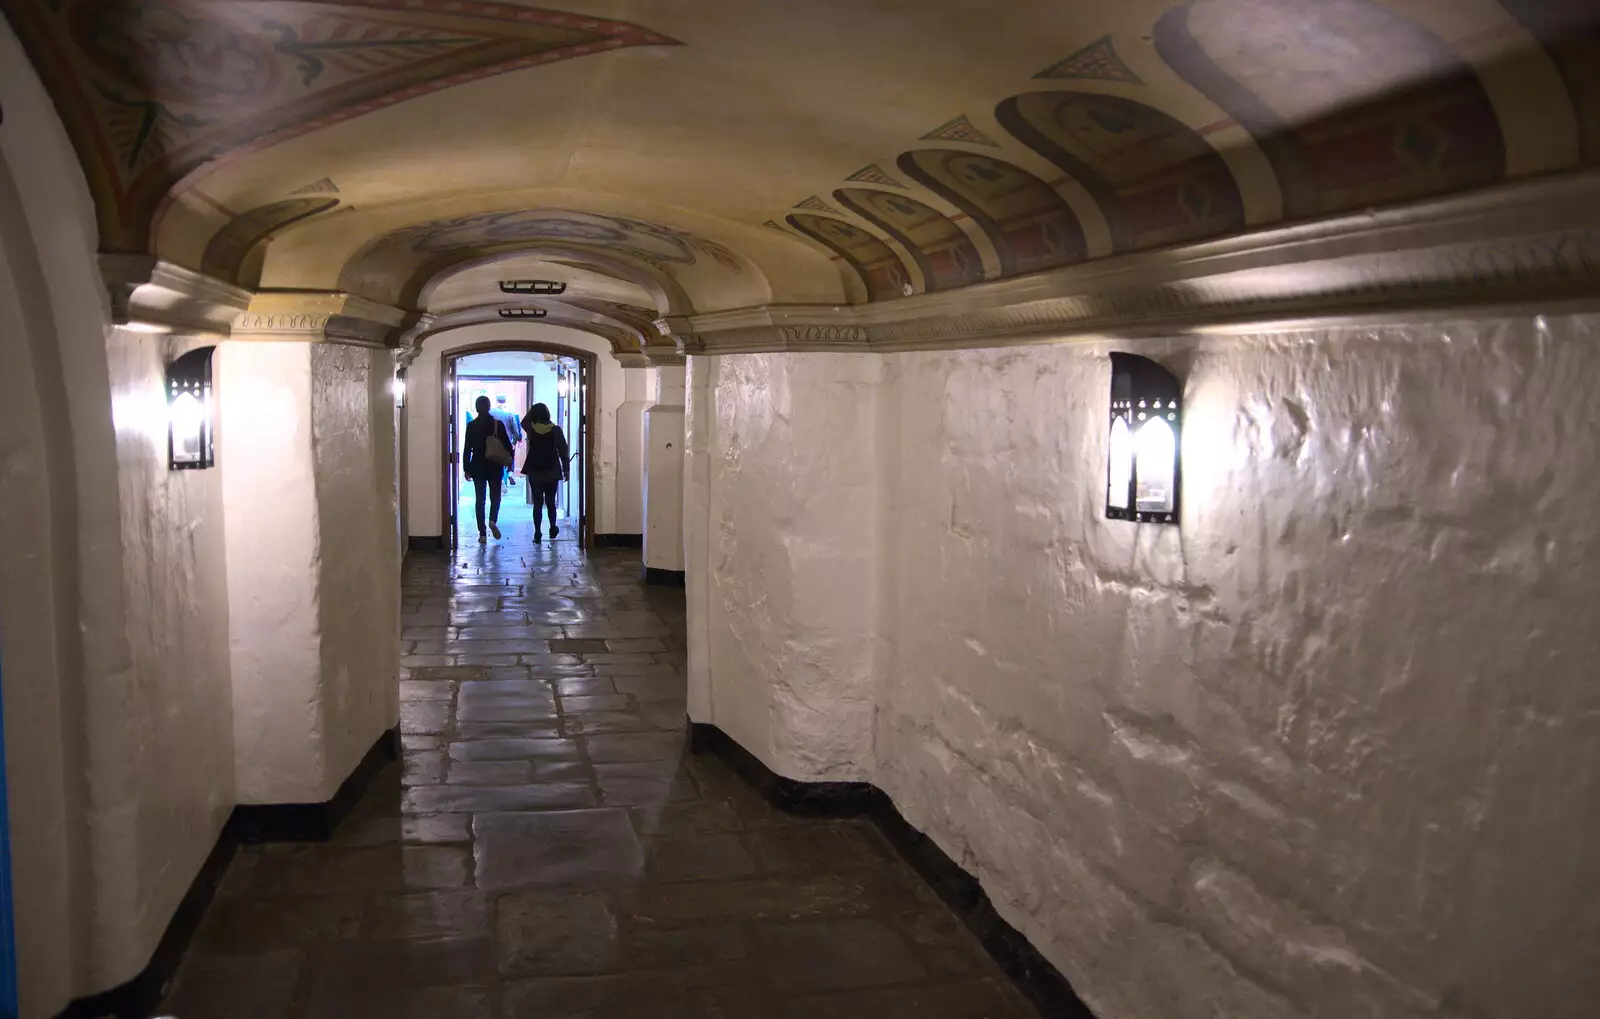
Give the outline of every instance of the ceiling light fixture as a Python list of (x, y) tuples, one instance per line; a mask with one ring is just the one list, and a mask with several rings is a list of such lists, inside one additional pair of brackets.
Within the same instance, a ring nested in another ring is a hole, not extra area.
[(558, 281), (546, 280), (508, 280), (499, 282), (501, 291), (508, 294), (540, 294), (547, 295), (562, 294), (566, 289), (566, 283)]
[(532, 308), (500, 308), (499, 313), (500, 317), (508, 319), (542, 319), (548, 314), (544, 309)]

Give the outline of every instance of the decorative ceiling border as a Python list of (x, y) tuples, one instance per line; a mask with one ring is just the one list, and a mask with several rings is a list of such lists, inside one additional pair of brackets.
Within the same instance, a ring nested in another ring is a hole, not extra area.
[(1240, 236), (1083, 263), (1048, 272), (876, 304), (849, 307), (771, 306), (667, 319), (679, 346), (688, 354), (790, 351), (902, 351), (1052, 342), (1103, 336), (1164, 334), (1235, 323), (1299, 320), (1552, 301), (1600, 303), (1600, 171), (1589, 170), (1389, 209), (1257, 231)]

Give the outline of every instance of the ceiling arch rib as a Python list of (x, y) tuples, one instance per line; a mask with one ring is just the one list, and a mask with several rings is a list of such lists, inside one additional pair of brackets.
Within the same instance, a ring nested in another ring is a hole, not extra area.
[(1013, 136), (1061, 168), (1090, 192), (1105, 214), (1116, 251), (1136, 250), (1239, 231), (1244, 227), (1244, 207), (1240, 191), (1226, 163), (1204, 137), (1169, 114), (1143, 103), (1112, 95), (1084, 92), (1032, 92), (1006, 99), (996, 109), (997, 119)]
[(471, 214), (400, 228), (372, 241), (350, 258), (340, 273), (340, 288), (404, 306), (414, 306), (428, 283), (446, 269), (463, 263), (531, 251), (565, 251), (578, 261), (598, 257), (636, 278), (642, 273), (657, 282), (673, 303), (692, 311), (698, 304), (733, 306), (761, 303), (772, 293), (763, 274), (750, 261), (724, 245), (685, 230), (635, 218), (559, 209), (530, 209)]
[(980, 281), (984, 276), (981, 255), (962, 229), (943, 213), (908, 196), (883, 190), (852, 188), (835, 190), (834, 198), (899, 241), (922, 269), (928, 291), (952, 289)]
[(868, 299), (872, 301), (890, 299), (909, 293), (910, 275), (905, 266), (890, 247), (871, 233), (841, 219), (809, 213), (796, 213), (787, 216), (786, 220), (790, 226), (831, 251), (853, 269), (865, 287)]
[(999, 256), (1002, 274), (1009, 276), (1081, 261), (1088, 251), (1082, 226), (1070, 207), (1049, 184), (1013, 164), (988, 155), (953, 149), (918, 149), (903, 154), (896, 164), (905, 174), (959, 208), (988, 235)]

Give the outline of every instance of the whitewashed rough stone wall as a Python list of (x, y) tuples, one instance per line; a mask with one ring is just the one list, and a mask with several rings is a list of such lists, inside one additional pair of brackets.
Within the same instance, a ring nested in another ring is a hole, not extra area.
[[(862, 385), (859, 356), (737, 355), (696, 364), (691, 419), (690, 503), (691, 713), (722, 726), (784, 775), (871, 780), (983, 884), (1001, 912), (1059, 966), (1102, 1019), (1526, 1019), (1586, 1019), (1600, 992), (1600, 694), (1591, 666), (1600, 647), (1596, 448), (1600, 435), (1600, 318), (1531, 319), (1217, 337), (1141, 347), (1187, 379), (1181, 529), (1103, 520), (1108, 344), (884, 355), (877, 384)], [(870, 741), (830, 738), (857, 729), (866, 702)], [(873, 669), (839, 649), (872, 648)]]

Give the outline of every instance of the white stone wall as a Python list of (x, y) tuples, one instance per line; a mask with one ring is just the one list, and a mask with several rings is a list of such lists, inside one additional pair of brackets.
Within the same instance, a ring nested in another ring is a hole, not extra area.
[(452, 330), (429, 338), (408, 372), (405, 435), (407, 524), (410, 536), (439, 537), (449, 526), (443, 519), (443, 475), (441, 354), (458, 348), (502, 341), (546, 342), (598, 354), (598, 378), (590, 380), (590, 423), (595, 432), (595, 533), (617, 533), (616, 517), (618, 460), (616, 411), (628, 396), (623, 367), (611, 354), (609, 344), (590, 334), (558, 326), (495, 323)]
[(0, 23), (0, 239), (11, 300), (0, 299), (0, 374), (27, 397), (4, 407), (6, 485), (0, 492), (0, 517), (6, 524), (0, 645), (4, 650), (7, 750), (23, 1018), (53, 1016), (69, 999), (119, 985), (145, 966), (176, 905), (212, 846), (231, 803), (232, 761), (219, 479), (214, 472), (177, 476), (166, 471), (164, 365), (177, 341), (109, 328), (109, 309), (95, 261), (96, 224), (88, 190), (61, 124), (9, 28)]
[[(877, 523), (876, 396), (883, 363), (864, 355), (803, 354), (694, 358), (686, 548), (690, 548), (691, 698), (707, 705), (697, 720), (713, 720), (784, 776), (808, 780), (869, 779), (873, 772), (872, 729), (880, 548)], [(691, 556), (700, 548), (705, 573)]]
[[(723, 357), (691, 401), (692, 424), (691, 499), (709, 508), (700, 560), (690, 520), (691, 716), (718, 723), (783, 774), (872, 780), (985, 886), (1000, 912), (1062, 969), (1102, 1019), (1405, 1019), (1411, 1017), (1585, 1019), (1600, 987), (1600, 686), (1592, 682), (1600, 585), (1594, 574), (1600, 318), (1525, 319), (1419, 327), (1324, 329), (1140, 345), (1187, 379), (1182, 528), (1140, 526), (1102, 519), (1109, 344), (884, 356), (875, 430), (856, 421), (866, 395), (842, 383), (860, 370), (849, 355)], [(877, 611), (832, 612), (842, 562), (824, 575), (801, 567), (819, 548), (846, 557), (853, 541), (866, 547), (850, 577), (876, 586)], [(820, 733), (851, 729), (863, 698), (872, 704), (871, 748), (821, 741)], [(815, 517), (788, 504), (810, 490), (831, 492), (833, 505)], [(880, 639), (871, 672), (835, 652)], [(869, 490), (876, 493), (880, 531), (863, 528)], [(849, 473), (857, 455), (875, 464), (870, 482)]]

